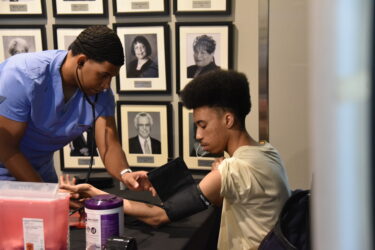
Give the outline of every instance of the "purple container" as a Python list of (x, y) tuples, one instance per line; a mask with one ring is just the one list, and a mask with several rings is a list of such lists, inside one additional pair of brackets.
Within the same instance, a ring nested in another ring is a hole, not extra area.
[(85, 201), (86, 225), (86, 249), (103, 249), (105, 245), (108, 238), (112, 236), (119, 236), (123, 234), (124, 222), (123, 199), (111, 194), (104, 195), (99, 195)]

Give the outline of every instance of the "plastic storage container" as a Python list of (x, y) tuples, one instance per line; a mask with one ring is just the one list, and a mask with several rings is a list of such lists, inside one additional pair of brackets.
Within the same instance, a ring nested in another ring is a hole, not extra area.
[(96, 249), (104, 249), (107, 239), (112, 236), (119, 236), (123, 234), (124, 222), (123, 199), (122, 199), (114, 195), (107, 194), (109, 195), (99, 195), (85, 201), (86, 225), (86, 248), (91, 250)]
[(58, 184), (6, 181), (0, 181), (0, 250), (33, 249), (69, 249), (68, 239), (69, 229), (68, 223), (69, 209), (69, 193), (58, 193)]

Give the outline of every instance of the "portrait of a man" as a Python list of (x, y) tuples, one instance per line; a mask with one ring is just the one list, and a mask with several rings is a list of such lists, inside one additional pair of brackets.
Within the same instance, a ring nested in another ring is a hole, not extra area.
[(161, 144), (159, 140), (151, 136), (151, 132), (154, 126), (154, 120), (150, 113), (146, 112), (140, 112), (135, 115), (133, 122), (134, 122), (134, 127), (137, 133), (137, 135), (133, 137), (129, 138), (129, 153), (134, 154), (161, 154)]
[[(69, 144), (70, 150), (70, 156), (89, 156), (93, 153), (93, 156), (98, 156), (97, 147), (95, 142), (95, 138), (92, 142), (92, 131), (90, 128), (89, 130), (84, 132), (79, 136), (71, 142)], [(92, 147), (91, 143), (93, 142), (94, 143), (93, 148), (94, 146), (94, 150), (92, 152)]]

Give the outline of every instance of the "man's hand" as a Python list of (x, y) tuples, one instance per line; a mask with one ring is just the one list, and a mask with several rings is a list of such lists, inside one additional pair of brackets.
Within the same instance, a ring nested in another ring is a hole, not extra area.
[(103, 194), (107, 194), (107, 193), (99, 189), (98, 189), (91, 185), (86, 183), (76, 185), (75, 182), (76, 182), (75, 178), (70, 179), (69, 175), (63, 175), (61, 176), (60, 177), (60, 191), (67, 192), (71, 193), (70, 194), (70, 207), (75, 208), (81, 207), (83, 205), (83, 201), (88, 198), (90, 198), (96, 195)]
[(150, 191), (154, 197), (155, 195), (156, 197), (156, 192), (151, 183), (148, 179), (147, 172), (145, 171), (135, 171), (137, 172), (126, 173), (121, 176), (123, 182), (130, 190), (141, 191)]

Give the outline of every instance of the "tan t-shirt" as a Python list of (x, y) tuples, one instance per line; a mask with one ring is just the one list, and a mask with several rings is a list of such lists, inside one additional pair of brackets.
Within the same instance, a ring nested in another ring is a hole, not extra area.
[(218, 168), (221, 174), (221, 188), (220, 193), (224, 197), (223, 204), (219, 238), (218, 243), (218, 249), (227, 250), (257, 249), (261, 241), (276, 223), (279, 214), (285, 202), (290, 195), (290, 190), (288, 185), (288, 181), (283, 164), (277, 151), (271, 144), (267, 143), (261, 146), (243, 146), (237, 149), (231, 158), (226, 159), (220, 164)]

